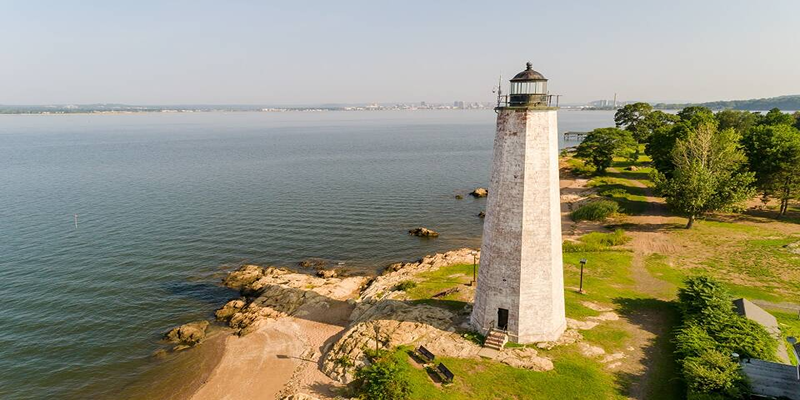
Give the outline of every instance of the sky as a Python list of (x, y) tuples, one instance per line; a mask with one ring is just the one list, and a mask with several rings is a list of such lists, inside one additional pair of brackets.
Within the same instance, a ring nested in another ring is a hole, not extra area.
[(0, 104), (68, 104), (113, 103), (161, 105), (174, 104), (243, 104), (288, 105), (337, 103), (491, 101), (500, 75), (505, 83), (529, 61), (548, 78), (551, 93), (561, 94), (563, 103), (578, 103), (618, 96), (619, 100), (686, 102), (756, 98), (800, 93), (800, 0), (729, 1), (563, 1), (346, 1), (204, 1), (72, 1), (0, 0)]

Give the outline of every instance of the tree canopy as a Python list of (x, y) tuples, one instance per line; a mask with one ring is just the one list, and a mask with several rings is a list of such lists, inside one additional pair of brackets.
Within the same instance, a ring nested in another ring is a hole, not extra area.
[(679, 118), (677, 116), (660, 111), (654, 111), (652, 106), (647, 103), (640, 102), (627, 105), (616, 111), (614, 119), (617, 128), (622, 128), (631, 133), (634, 139), (639, 143), (645, 143), (654, 131), (663, 127), (677, 122)]
[[(685, 138), (677, 138), (672, 153), (672, 163), (674, 167), (670, 176), (658, 171), (654, 175), (657, 190), (674, 210), (689, 217), (687, 228), (691, 228), (696, 219), (710, 212), (732, 210), (755, 193), (750, 186), (755, 179), (753, 173), (746, 170), (746, 158), (744, 153), (739, 147), (739, 135), (732, 129), (718, 130), (715, 122), (702, 122), (695, 128), (687, 129)], [(681, 116), (693, 119), (697, 118), (701, 113), (694, 113)]]
[(619, 156), (628, 156), (636, 151), (637, 145), (630, 132), (616, 128), (599, 128), (588, 133), (586, 137), (577, 148), (576, 156), (585, 159), (587, 163), (595, 167), (598, 173), (604, 173), (607, 168), (611, 166), (614, 157)]
[(678, 140), (686, 139), (691, 131), (703, 124), (713, 125), (716, 127), (717, 121), (713, 113), (707, 108), (694, 106), (696, 107), (688, 107), (679, 112), (676, 117), (678, 119), (677, 123), (665, 125), (655, 130), (649, 139), (646, 148), (646, 153), (651, 157), (653, 165), (658, 171), (670, 177), (674, 168), (673, 155), (673, 151)]
[(749, 161), (749, 169), (755, 173), (757, 187), (766, 200), (769, 196), (777, 197), (780, 201), (779, 215), (786, 215), (789, 200), (800, 197), (800, 131), (792, 125), (781, 123), (777, 125), (762, 125), (752, 128), (743, 138), (742, 142)]

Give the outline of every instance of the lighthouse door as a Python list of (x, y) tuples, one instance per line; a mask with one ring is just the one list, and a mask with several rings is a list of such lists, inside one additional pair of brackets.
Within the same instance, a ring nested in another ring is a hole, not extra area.
[(498, 309), (498, 317), (497, 321), (498, 326), (497, 327), (502, 330), (507, 330), (508, 324), (508, 319), (509, 311), (506, 309), (499, 308), (501, 309)]

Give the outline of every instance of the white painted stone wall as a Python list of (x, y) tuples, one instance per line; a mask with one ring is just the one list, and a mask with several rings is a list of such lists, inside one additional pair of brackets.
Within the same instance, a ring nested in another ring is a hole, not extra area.
[(471, 321), (474, 327), (485, 333), (492, 326), (496, 327), (499, 307), (509, 310), (508, 332), (511, 340), (520, 343), (556, 340), (566, 328), (564, 299), (558, 158), (557, 110), (531, 110), (506, 108), (499, 110), (490, 185), (487, 202), (478, 281)]

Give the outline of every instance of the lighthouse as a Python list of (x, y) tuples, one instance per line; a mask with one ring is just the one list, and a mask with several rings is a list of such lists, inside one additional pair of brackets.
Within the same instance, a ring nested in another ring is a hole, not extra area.
[(526, 69), (511, 79), (508, 97), (499, 96), (489, 191), (487, 199), (479, 270), (473, 310), (470, 318), (472, 326), (485, 334), (501, 332), (507, 335), (507, 339), (520, 344), (556, 340), (566, 328), (564, 297), (558, 157), (557, 96), (548, 94), (546, 78), (528, 63)]

